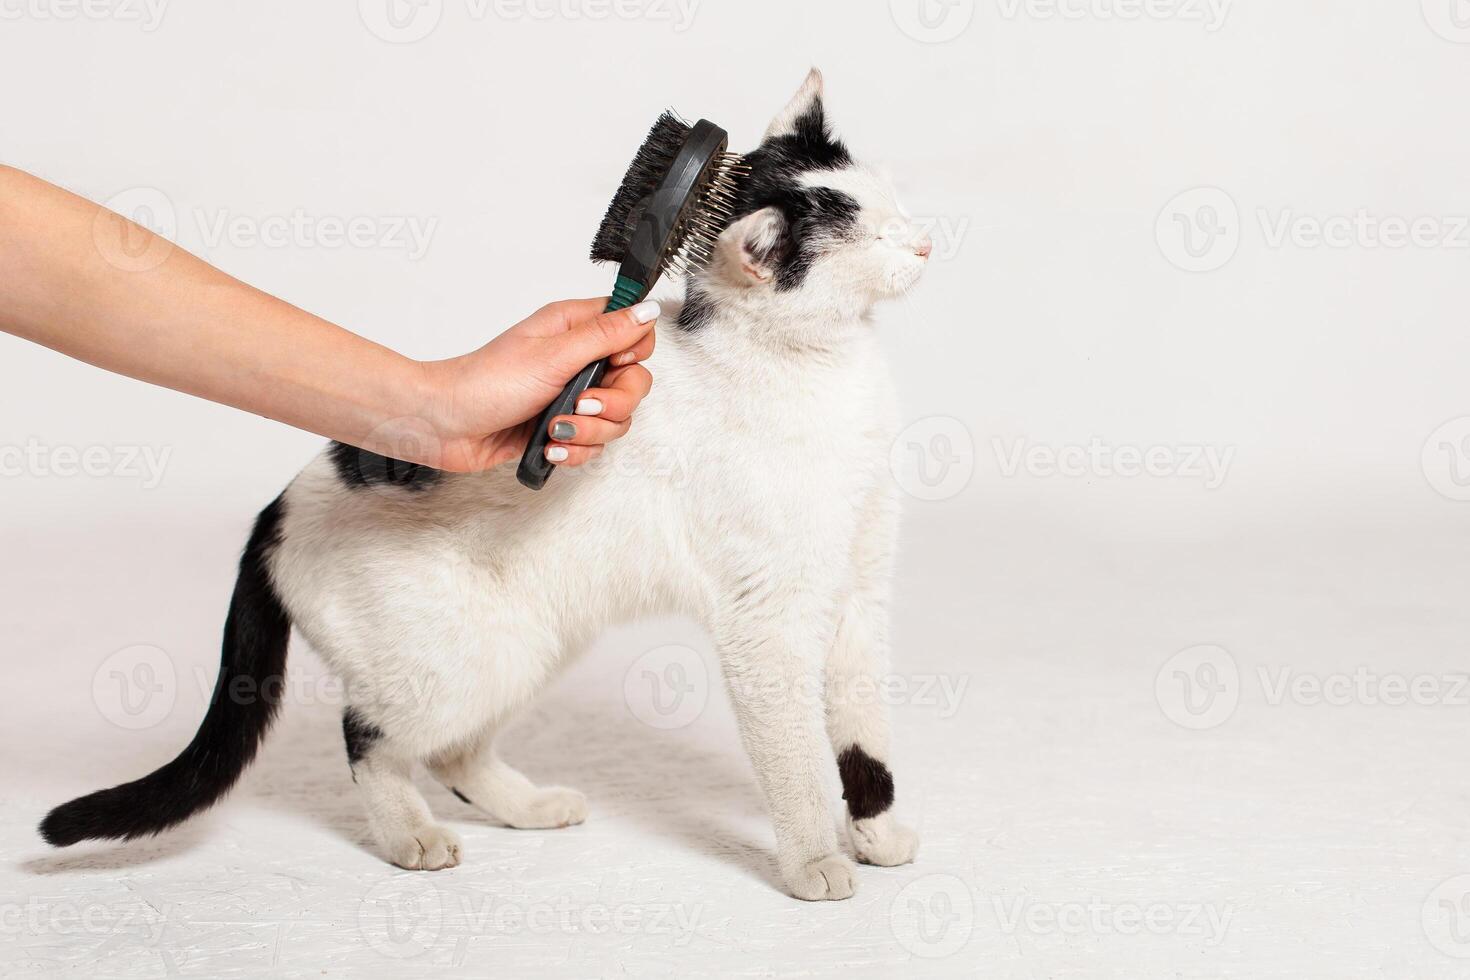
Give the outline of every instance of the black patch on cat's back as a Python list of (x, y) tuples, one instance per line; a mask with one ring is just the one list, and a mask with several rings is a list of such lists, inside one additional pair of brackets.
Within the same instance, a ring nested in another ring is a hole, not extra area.
[(436, 485), (443, 476), (442, 472), (431, 467), (387, 457), (338, 442), (332, 442), (329, 451), (330, 459), (340, 480), (349, 488), (362, 488), (376, 486), (392, 486), (415, 492), (424, 491)]
[(843, 790), (843, 796), (853, 819), (858, 820), (874, 817), (886, 812), (892, 805), (894, 798), (894, 787), (891, 773), (883, 763), (871, 757), (859, 747), (854, 745), (844, 750), (837, 759)]
[(344, 711), (342, 721), (344, 738), (349, 766), (354, 766), (363, 759), (375, 743), (383, 737), (382, 731), (375, 725), (367, 721), (353, 708), (349, 708)]

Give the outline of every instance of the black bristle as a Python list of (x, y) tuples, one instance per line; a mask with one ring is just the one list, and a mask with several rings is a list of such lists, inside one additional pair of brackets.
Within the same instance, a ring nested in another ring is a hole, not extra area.
[(632, 236), (647, 200), (657, 189), (691, 132), (691, 127), (667, 110), (656, 121), (629, 167), (592, 243), (591, 256), (594, 261), (621, 262), (630, 246)]

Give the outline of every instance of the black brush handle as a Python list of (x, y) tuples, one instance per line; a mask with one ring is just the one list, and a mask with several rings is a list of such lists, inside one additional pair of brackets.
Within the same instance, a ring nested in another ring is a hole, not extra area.
[[(575, 414), (575, 406), (581, 395), (601, 382), (610, 365), (605, 359), (584, 367), (563, 389), (537, 420), (517, 471), (517, 478), (521, 484), (532, 490), (539, 490), (544, 486), (556, 465), (546, 459), (545, 451), (552, 442), (549, 431), (552, 420), (558, 416)], [(638, 303), (648, 291), (642, 284), (620, 275), (604, 312), (612, 312)]]
[(549, 434), (549, 426), (556, 416), (575, 414), (576, 403), (582, 394), (600, 383), (608, 368), (608, 361), (601, 360), (584, 368), (561, 392), (556, 399), (537, 420), (535, 429), (531, 434), (528, 445), (517, 470), (517, 479), (525, 486), (533, 490), (541, 489), (555, 468), (555, 464), (546, 459), (545, 452), (552, 441)]

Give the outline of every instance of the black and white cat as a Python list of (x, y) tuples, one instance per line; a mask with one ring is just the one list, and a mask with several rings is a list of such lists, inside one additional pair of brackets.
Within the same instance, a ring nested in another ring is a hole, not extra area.
[(708, 267), (687, 283), (687, 297), (651, 362), (657, 381), (627, 436), (610, 446), (600, 465), (560, 473), (538, 494), (520, 488), (509, 466), (474, 477), (444, 474), (333, 445), (312, 462), (260, 516), (247, 546), (226, 626), (221, 671), (211, 706), (196, 737), (177, 759), (147, 777), (64, 804), (46, 817), (41, 831), (52, 844), (157, 833), (221, 799), (253, 757), (273, 717), (293, 622), (343, 681), (350, 706), (343, 715), (348, 759), (384, 856), (403, 868), (441, 869), (460, 863), (461, 841), (432, 816), (411, 775), (419, 761), (456, 794), (512, 828), (556, 828), (583, 822), (588, 803), (575, 789), (535, 786), (493, 751), (496, 732), (608, 624), (653, 614), (687, 613), (705, 623), (715, 643), (743, 738), (774, 821), (779, 867), (791, 894), (803, 899), (844, 899), (855, 891), (855, 869), (840, 847), (820, 774), (828, 759), (823, 730), (837, 756), (855, 857), (878, 866), (912, 861), (918, 837), (893, 819), (887, 710), (871, 693), (887, 668), (889, 590), (898, 500), (886, 462), (896, 426), (893, 390), (868, 313), (876, 301), (902, 293), (918, 280), (930, 250), (928, 238), (903, 215), (887, 182), (855, 163), (825, 122), (821, 76), (814, 70), (748, 158), (754, 173)]

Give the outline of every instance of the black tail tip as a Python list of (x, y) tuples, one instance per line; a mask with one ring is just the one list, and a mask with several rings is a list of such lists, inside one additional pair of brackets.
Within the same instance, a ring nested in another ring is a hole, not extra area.
[(88, 838), (80, 813), (74, 802), (55, 807), (42, 821), (38, 827), (41, 837), (51, 846), (60, 848), (69, 846)]
[(126, 840), (135, 838), (150, 830), (157, 831), (139, 819), (146, 814), (136, 802), (120, 798), (116, 790), (103, 790), (70, 801), (56, 807), (43, 819), (38, 828), (41, 836), (49, 844), (58, 848), (70, 846), (85, 840)]

